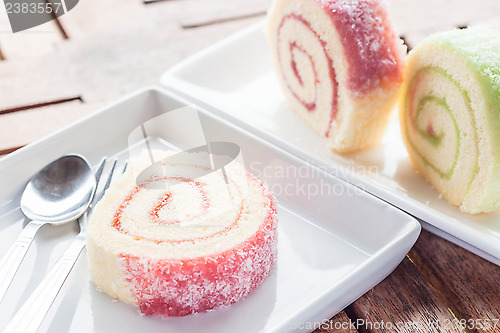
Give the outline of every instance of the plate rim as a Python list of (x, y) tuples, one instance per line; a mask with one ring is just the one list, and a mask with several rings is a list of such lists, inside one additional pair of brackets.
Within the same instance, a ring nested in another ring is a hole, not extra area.
[[(338, 177), (356, 186), (362, 185), (366, 191), (424, 222), (423, 228), (443, 238), (443, 232), (451, 236), (449, 240), (471, 252), (476, 254), (500, 266), (500, 238), (490, 234), (482, 232), (478, 229), (460, 222), (457, 218), (449, 216), (434, 208), (424, 205), (416, 199), (401, 196), (379, 185), (371, 180), (341, 166), (332, 161), (325, 162), (326, 159), (304, 152), (304, 150), (266, 130), (262, 130), (253, 125), (235, 117), (221, 107), (212, 104), (208, 101), (187, 92), (192, 91), (194, 87), (204, 90), (204, 87), (190, 82), (179, 77), (177, 73), (190, 67), (190, 65), (223, 48), (230, 46), (235, 41), (257, 33), (264, 28), (265, 18), (223, 39), (172, 67), (161, 75), (160, 84), (164, 87), (195, 103), (201, 104), (206, 108), (220, 116), (230, 120), (246, 130), (255, 133), (264, 138), (269, 142), (290, 152), (307, 162), (313, 161), (315, 164), (332, 166), (342, 171), (343, 177)], [(453, 242), (454, 238), (462, 242)], [(428, 228), (429, 225), (435, 228)]]
[[(328, 307), (328, 303), (338, 299), (331, 296), (338, 286), (349, 281), (348, 277), (357, 276), (359, 281), (350, 289), (346, 289), (345, 296), (348, 300), (347, 306), (390, 274), (404, 258), (417, 239), (421, 230), (421, 226), (415, 218), (371, 194), (365, 193), (374, 200), (379, 200), (380, 204), (390, 208), (405, 217), (400, 231), (389, 242), (365, 259), (353, 269), (349, 271), (347, 275), (325, 290), (322, 296), (301, 308), (299, 312), (291, 314), (295, 319), (298, 313), (304, 316), (319, 316), (318, 313), (327, 313), (328, 318), (334, 315), (331, 311), (332, 307)], [(69, 125), (24, 147), (0, 160), (0, 170), (13, 167), (16, 162), (31, 158), (30, 154), (38, 149), (69, 133), (75, 128), (111, 112), (124, 103), (144, 95), (155, 94), (162, 94), (169, 98), (181, 103), (188, 105), (196, 104), (169, 90), (155, 86), (148, 86), (128, 94)], [(268, 142), (254, 133), (243, 128), (225, 118), (213, 113), (202, 105), (198, 105), (203, 111), (218, 120), (243, 132), (256, 140), (260, 140), (301, 163), (311, 164), (281, 147)], [(367, 278), (362, 278), (360, 272), (365, 272), (372, 269), (374, 276), (379, 277), (375, 283), (366, 283)], [(281, 321), (280, 327), (270, 328), (269, 331), (276, 332), (285, 332), (290, 330), (289, 326), (285, 327), (285, 321)], [(355, 186), (342, 179), (325, 171), (326, 176), (335, 178), (349, 186)], [(358, 290), (357, 295), (354, 299), (348, 296), (354, 289)]]

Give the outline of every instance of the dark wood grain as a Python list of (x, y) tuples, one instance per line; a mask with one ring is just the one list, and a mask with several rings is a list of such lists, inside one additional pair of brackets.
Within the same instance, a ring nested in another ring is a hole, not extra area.
[(39, 103), (25, 105), (3, 109), (0, 109), (0, 115), (21, 111), (40, 108), (46, 106), (65, 103), (77, 100), (83, 103), (83, 99), (79, 96), (73, 96), (75, 97), (71, 97), (55, 100), (39, 102)]
[[(209, 1), (189, 0), (183, 0), (181, 1), (169, 1), (157, 4), (153, 6), (146, 6), (149, 11), (155, 11), (154, 15), (158, 23), (170, 21), (174, 23), (178, 22), (181, 26), (200, 26), (219, 22), (223, 23), (233, 19), (241, 19), (253, 15), (257, 15), (262, 16), (267, 10), (271, 4), (271, 0), (213, 0)], [(219, 29), (225, 29), (222, 24)]]
[(101, 105), (98, 103), (83, 103), (79, 100), (73, 100), (64, 103), (49, 105), (33, 109), (26, 110), (0, 115), (0, 151), (9, 152), (16, 150), (18, 147), (23, 146), (41, 138), (97, 110)]
[(0, 149), (0, 156), (6, 155), (11, 153), (25, 146), (18, 146), (16, 147), (7, 148), (3, 149)]
[[(436, 293), (451, 310), (458, 320), (465, 320), (468, 332), (500, 332), (500, 267), (493, 264), (467, 251), (462, 248), (424, 230), (419, 241), (411, 251), (410, 256), (421, 273)], [(487, 326), (488, 322), (492, 327), (481, 327)]]
[[(0, 149), (9, 152), (14, 147), (22, 146), (71, 122), (126, 94), (151, 85), (158, 84), (159, 77), (166, 69), (188, 56), (240, 29), (259, 19), (253, 18), (224, 23), (224, 30), (215, 25), (193, 29), (184, 30), (176, 24), (172, 25), (169, 21), (156, 21), (151, 19), (162, 5), (148, 6), (129, 0), (108, 0), (105, 6), (116, 5), (119, 10), (113, 11), (104, 19), (98, 15), (93, 15), (92, 9), (105, 4), (95, 0), (90, 0), (80, 3), (71, 14), (62, 16), (61, 20), (71, 38), (64, 41), (58, 36), (59, 42), (56, 53), (46, 54), (46, 49), (37, 57), (17, 57), (15, 52), (7, 61), (0, 62), (0, 110), (15, 110), (24, 109), (28, 106), (40, 106), (42, 102), (66, 100), (68, 96), (79, 96), (87, 103), (68, 107), (40, 108), (41, 112), (37, 115), (20, 112), (14, 117), (10, 114), (0, 115)], [(57, 121), (42, 118), (49, 115)], [(6, 44), (6, 46), (14, 45), (17, 51), (18, 44)], [(44, 37), (54, 35), (45, 33)]]
[(447, 307), (433, 291), (415, 266), (409, 259), (405, 258), (395, 271), (382, 282), (345, 309), (350, 319), (357, 318), (360, 323), (356, 327), (360, 333), (391, 332), (463, 332), (457, 329), (444, 329), (443, 324), (454, 319)]
[(342, 311), (330, 319), (317, 329), (313, 333), (358, 333), (358, 331), (355, 327), (354, 323), (350, 319), (345, 312), (346, 311)]
[(52, 8), (51, 15), (53, 19), (54, 24), (56, 25), (57, 29), (61, 35), (63, 39), (68, 39), (69, 37), (67, 33), (56, 15), (56, 11), (54, 6), (53, 5), (49, 0), (45, 0), (46, 3)]
[(63, 41), (63, 39), (57, 28), (57, 27), (53, 20), (44, 24), (30, 29), (26, 31), (19, 32), (14, 34), (10, 32), (11, 30), (10, 24), (5, 11), (5, 7), (2, 4), (3, 13), (0, 14), (0, 45), (3, 56), (7, 61), (24, 59), (24, 60), (36, 58), (48, 54), (54, 54), (57, 50), (57, 45)]
[(182, 21), (180, 24), (183, 29), (188, 29), (197, 28), (205, 26), (219, 24), (239, 20), (248, 19), (246, 18), (263, 17), (266, 13), (265, 9), (264, 11), (260, 11), (247, 13), (239, 15), (232, 15), (215, 19), (207, 19), (199, 21)]
[(58, 54), (52, 55), (44, 54), (32, 59), (14, 58), (9, 58), (5, 61), (0, 62), (0, 91), (2, 92), (0, 100), (0, 110), (16, 108), (21, 106), (34, 105), (47, 101), (54, 101), (67, 99), (68, 97), (81, 96), (80, 92), (82, 83), (75, 72), (70, 59), (65, 58)]
[[(142, 0), (85, 0), (69, 13), (53, 21), (21, 34), (0, 34), (0, 68), (0, 110), (9, 110), (0, 116), (0, 155), (7, 154), (92, 112), (120, 96), (145, 86), (158, 83), (159, 76), (172, 65), (249, 24), (259, 21), (272, 0), (210, 0), (155, 1), (154, 5), (145, 6)], [(442, 239), (424, 231), (407, 259), (385, 280), (314, 332), (320, 333), (433, 332), (500, 332), (500, 327), (485, 329), (474, 327), (463, 330), (456, 327), (443, 327), (455, 319), (492, 320), (500, 318), (500, 268)], [(452, 7), (447, 1), (425, 0), (389, 0), (389, 9), (397, 30), (412, 47), (430, 34), (438, 30), (487, 22), (492, 26), (500, 28), (500, 0), (455, 0)], [(66, 100), (70, 96), (80, 96), (85, 103), (75, 100), (47, 106), (45, 102)], [(420, 323), (420, 327), (394, 327), (397, 323)], [(392, 327), (374, 327), (383, 323), (391, 323)], [(0, 28), (7, 30), (6, 22), (0, 22)], [(358, 323), (358, 330), (350, 325)], [(34, 109), (25, 111), (27, 105)], [(107, 15), (96, 15), (97, 11)]]

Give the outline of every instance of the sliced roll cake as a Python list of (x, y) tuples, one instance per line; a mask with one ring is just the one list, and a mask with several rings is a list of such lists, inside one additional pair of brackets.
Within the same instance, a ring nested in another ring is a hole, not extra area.
[(411, 159), (418, 171), (451, 203), (467, 213), (476, 213), (493, 211), (500, 208), (500, 31), (473, 28), (439, 33), (427, 38), (410, 53), (407, 63), (403, 93), (400, 103), (400, 115), (402, 134)]
[(326, 138), (330, 148), (337, 152), (345, 153), (372, 146), (378, 143), (383, 134), (389, 117), (394, 108), (402, 79), (402, 71), (405, 48), (402, 42), (393, 32), (384, 7), (379, 0), (276, 0), (268, 14), (267, 34), (276, 70), (284, 92), (291, 108), (315, 131)]
[[(165, 165), (167, 176), (154, 174), (142, 183), (136, 183), (138, 172), (151, 165), (147, 155), (137, 160), (132, 160), (128, 171), (111, 186), (94, 210), (89, 224), (87, 246), (89, 267), (91, 278), (102, 291), (119, 300), (137, 306), (144, 315), (182, 316), (226, 306), (236, 302), (245, 297), (260, 284), (269, 273), (277, 255), (277, 206), (274, 197), (262, 183), (247, 172), (240, 164), (233, 162), (225, 167), (225, 177), (220, 170), (212, 172), (205, 153), (186, 154), (172, 164)], [(156, 158), (162, 155), (155, 151)]]

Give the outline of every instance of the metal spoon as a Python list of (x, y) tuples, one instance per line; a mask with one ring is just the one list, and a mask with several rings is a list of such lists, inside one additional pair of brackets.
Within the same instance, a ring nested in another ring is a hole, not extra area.
[(96, 188), (96, 180), (90, 166), (82, 156), (76, 155), (68, 155), (58, 159), (45, 167), (31, 178), (24, 191), (21, 200), (21, 211), (33, 221), (28, 223), (11, 247), (0, 261), (0, 302), (1, 302), (39, 228), (46, 224), (58, 225), (72, 221), (81, 216), (89, 206)]
[(105, 157), (95, 173), (98, 186), (104, 181), (104, 184), (94, 196), (93, 200), (89, 208), (79, 220), (80, 226), (80, 233), (73, 240), (64, 253), (55, 264), (26, 301), (13, 317), (2, 333), (36, 333), (66, 280), (85, 245), (86, 241), (86, 229), (88, 222), (89, 213), (102, 197), (109, 186), (113, 177), (117, 160), (114, 160), (110, 171), (107, 175), (102, 173), (106, 162)]

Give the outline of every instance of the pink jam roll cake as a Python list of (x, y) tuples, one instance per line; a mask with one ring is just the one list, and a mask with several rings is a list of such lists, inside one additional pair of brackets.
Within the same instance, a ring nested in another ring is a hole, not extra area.
[(340, 153), (346, 153), (369, 147), (378, 143), (383, 134), (390, 115), (395, 105), (402, 80), (402, 71), (405, 48), (402, 42), (393, 32), (384, 7), (379, 0), (276, 0), (269, 11), (267, 31), (270, 46), (275, 66), (290, 107), (313, 129), (322, 136), (326, 137), (330, 149)]
[[(89, 267), (91, 278), (102, 291), (119, 300), (139, 307), (141, 314), (163, 316), (183, 316), (230, 305), (245, 297), (259, 285), (269, 273), (277, 255), (277, 206), (274, 197), (264, 185), (245, 170), (240, 164), (233, 162), (225, 167), (228, 184), (220, 170), (200, 176), (200, 170), (211, 170), (205, 153), (190, 153), (175, 163), (168, 165), (168, 176), (152, 175), (146, 182), (137, 184), (136, 179), (138, 172), (148, 166), (149, 159), (146, 155), (130, 162), (129, 170), (112, 185), (96, 207), (89, 223), (87, 244)], [(160, 181), (167, 186), (149, 186)]]

